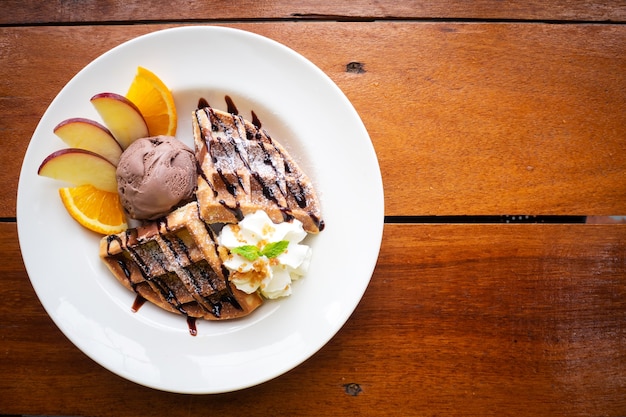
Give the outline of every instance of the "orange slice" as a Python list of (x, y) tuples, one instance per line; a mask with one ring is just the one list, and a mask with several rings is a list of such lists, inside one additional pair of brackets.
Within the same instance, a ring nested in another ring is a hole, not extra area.
[(75, 187), (59, 188), (59, 193), (62, 201), (69, 214), (79, 223), (88, 229), (98, 233), (107, 235), (121, 232), (127, 229), (127, 225), (121, 204), (117, 193), (109, 192), (98, 189), (90, 185), (83, 185)]
[(176, 109), (172, 94), (168, 87), (152, 72), (142, 67), (138, 67), (136, 75), (127, 92), (126, 97), (138, 107), (144, 118), (148, 126), (150, 136), (163, 135), (171, 136), (175, 135), (177, 127), (177, 116)]

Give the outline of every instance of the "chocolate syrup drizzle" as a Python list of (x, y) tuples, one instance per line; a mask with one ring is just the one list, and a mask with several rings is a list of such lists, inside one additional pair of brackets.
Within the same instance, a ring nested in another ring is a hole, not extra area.
[[(132, 280), (132, 270), (137, 269), (153, 291), (158, 294), (169, 304), (187, 318), (190, 334), (195, 336), (197, 332), (195, 324), (196, 318), (189, 315), (181, 302), (177, 298), (173, 289), (169, 287), (164, 280), (159, 277), (159, 273), (153, 270), (138, 248), (142, 245), (155, 240), (138, 237), (136, 229), (128, 229), (123, 235), (124, 239), (118, 235), (107, 235), (107, 254), (115, 260), (127, 279), (131, 289), (137, 294), (132, 306), (132, 312), (137, 312), (144, 304), (146, 300), (139, 292), (138, 284)], [(202, 268), (195, 268), (199, 277), (194, 275), (189, 267), (182, 267), (186, 263), (193, 266), (189, 248), (181, 238), (172, 232), (167, 224), (166, 218), (157, 220), (157, 233), (174, 255), (176, 262), (181, 266), (180, 270), (184, 275), (179, 277), (187, 287), (191, 287), (195, 291), (190, 291), (202, 309), (219, 318), (225, 303), (229, 304), (238, 310), (242, 310), (241, 306), (233, 295), (228, 278), (230, 273), (227, 268), (221, 267), (225, 278), (225, 288), (218, 288), (216, 282), (220, 279), (214, 271)], [(215, 292), (208, 297), (200, 295), (201, 285), (197, 278), (204, 279)], [(112, 254), (110, 245), (116, 241), (122, 248), (126, 249), (129, 256), (122, 254)], [(162, 270), (166, 270), (164, 261), (162, 256), (155, 256), (151, 252), (150, 260), (156, 261)], [(205, 224), (210, 237), (215, 241), (216, 237), (212, 230)]]
[[(245, 168), (261, 188), (264, 196), (275, 204), (282, 214), (285, 221), (289, 221), (294, 218), (291, 208), (280, 204), (276, 192), (280, 193), (287, 202), (292, 198), (300, 209), (305, 209), (308, 204), (305, 187), (297, 177), (294, 181), (288, 181), (276, 165), (272, 153), (277, 154), (284, 164), (284, 172), (288, 174), (294, 173), (295, 169), (266, 131), (261, 132), (261, 122), (256, 114), (252, 111), (252, 120), (253, 128), (245, 124), (232, 99), (226, 94), (227, 111), (237, 117), (233, 119), (236, 125), (236, 129), (245, 129), (246, 139), (250, 141), (257, 141), (258, 147), (263, 153), (263, 159), (266, 165), (272, 166), (276, 180), (269, 182), (265, 181), (261, 175), (250, 167), (246, 154), (246, 150), (242, 149), (242, 145), (231, 136), (227, 136), (227, 142), (223, 142), (219, 136), (215, 142), (221, 147), (222, 153), (230, 154), (229, 149), (233, 149)], [(209, 143), (209, 137), (201, 128), (201, 134), (205, 144), (198, 156), (197, 170), (199, 174), (211, 188), (216, 198), (219, 193), (202, 168), (202, 162), (208, 155), (216, 162), (215, 150)], [(236, 184), (230, 181), (218, 166), (216, 170), (228, 193), (236, 198), (239, 189), (243, 189), (243, 179), (238, 175)], [(225, 128), (212, 123), (219, 122), (219, 118), (215, 117), (214, 110), (209, 105), (206, 99), (200, 98), (198, 102), (198, 109), (204, 111), (212, 124), (211, 129), (214, 132)], [(220, 199), (219, 203), (234, 214), (238, 221), (244, 219), (238, 201), (235, 207), (229, 206), (224, 199)], [(320, 231), (324, 229), (324, 222), (314, 212), (306, 212)], [(281, 188), (281, 183), (285, 183), (285, 189)], [(266, 140), (262, 140), (265, 135)]]

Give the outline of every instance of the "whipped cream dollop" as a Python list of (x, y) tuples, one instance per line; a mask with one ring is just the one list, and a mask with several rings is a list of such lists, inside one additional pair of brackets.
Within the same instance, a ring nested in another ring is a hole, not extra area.
[(312, 251), (308, 245), (299, 244), (308, 234), (304, 230), (301, 222), (297, 220), (275, 224), (264, 211), (259, 210), (246, 216), (239, 224), (229, 224), (224, 226), (218, 238), (218, 244), (229, 249), (229, 253), (223, 264), (231, 271), (230, 281), (240, 290), (250, 294), (258, 290), (263, 297), (273, 299), (290, 295), (292, 281), (296, 280), (305, 274), (309, 266)]

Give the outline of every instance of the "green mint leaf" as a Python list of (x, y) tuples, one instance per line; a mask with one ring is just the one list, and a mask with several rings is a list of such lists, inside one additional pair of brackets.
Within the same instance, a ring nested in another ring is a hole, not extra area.
[(265, 257), (269, 258), (274, 258), (278, 256), (284, 252), (288, 246), (289, 241), (285, 240), (281, 240), (281, 241), (270, 243), (264, 246), (263, 250), (261, 251), (261, 255), (267, 256)]
[(240, 255), (250, 261), (256, 260), (261, 254), (259, 250), (256, 246), (252, 245), (246, 245), (237, 247), (231, 249), (231, 252)]

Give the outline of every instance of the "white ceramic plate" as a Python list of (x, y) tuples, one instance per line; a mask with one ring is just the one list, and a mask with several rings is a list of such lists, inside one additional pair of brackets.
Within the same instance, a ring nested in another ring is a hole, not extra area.
[[(184, 393), (216, 393), (237, 390), (258, 384), (285, 373), (311, 356), (332, 338), (353, 312), (367, 287), (378, 256), (382, 235), (384, 210), (382, 181), (375, 152), (360, 118), (340, 89), (316, 66), (292, 50), (272, 40), (245, 31), (216, 27), (182, 27), (150, 33), (125, 43), (105, 53), (80, 71), (58, 94), (41, 119), (25, 155), (19, 183), (17, 203), (18, 231), (23, 258), (33, 287), (47, 312), (66, 336), (89, 357), (113, 372), (136, 383), (162, 390)], [(143, 66), (155, 72), (173, 91), (179, 115), (178, 138), (193, 147), (190, 114), (202, 96), (214, 107), (226, 110), (225, 95), (230, 95), (242, 115), (249, 117), (252, 109), (273, 137), (283, 144), (314, 182), (320, 198), (326, 230), (306, 240), (314, 248), (310, 272), (295, 284), (292, 296), (267, 303), (242, 321), (197, 322), (198, 336), (190, 336), (185, 318), (146, 304), (136, 314), (130, 311), (135, 296), (112, 276), (98, 257), (99, 237), (74, 222), (64, 210), (56, 189), (64, 184), (36, 175), (38, 166), (49, 153), (66, 146), (53, 133), (54, 125), (69, 117), (84, 117), (100, 120), (88, 100), (93, 94), (108, 91), (125, 94), (138, 66)]]

